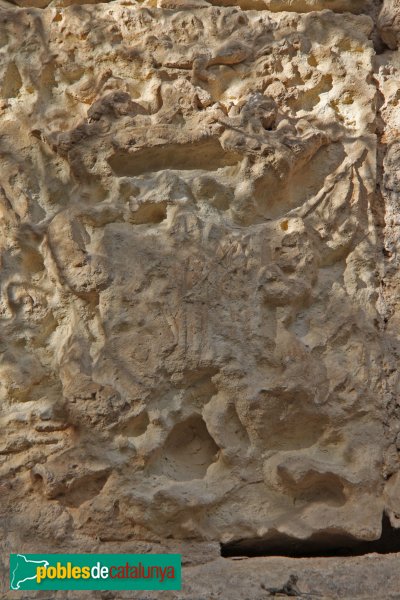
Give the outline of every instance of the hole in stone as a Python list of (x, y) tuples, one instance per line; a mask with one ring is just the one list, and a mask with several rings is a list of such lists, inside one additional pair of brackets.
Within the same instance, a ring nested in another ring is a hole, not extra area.
[(174, 426), (167, 439), (162, 453), (159, 457), (153, 472), (157, 474), (162, 474), (172, 479), (179, 481), (186, 481), (203, 478), (208, 468), (216, 459), (216, 455), (219, 449), (208, 431), (205, 423), (201, 416), (196, 414), (190, 417), (184, 421)]
[(310, 54), (307, 59), (308, 64), (313, 67), (317, 67), (318, 63), (314, 55), (312, 54)]
[(34, 489), (38, 491), (42, 491), (44, 486), (44, 481), (42, 476), (38, 473), (32, 473), (31, 471), (31, 478), (32, 484)]
[(136, 224), (156, 224), (161, 222), (166, 219), (167, 213), (167, 201), (155, 203), (151, 202), (143, 203), (136, 211), (132, 212), (130, 217), (130, 221)]
[(262, 126), (265, 131), (273, 131), (276, 127), (275, 115), (267, 114), (265, 115), (260, 117), (260, 121)]
[(57, 495), (56, 498), (61, 504), (71, 507), (78, 507), (85, 502), (94, 498), (99, 494), (109, 478), (109, 473), (100, 473), (98, 474), (86, 476), (84, 482), (80, 479), (75, 483), (71, 487), (67, 492)]
[(348, 534), (327, 531), (314, 534), (309, 539), (301, 540), (272, 530), (270, 538), (244, 539), (221, 544), (221, 555), (225, 557), (246, 556), (251, 557), (262, 556), (309, 557), (326, 557), (359, 556), (371, 553), (387, 554), (400, 552), (400, 529), (393, 528), (388, 517), (383, 514), (382, 525), (382, 534), (378, 540), (370, 541), (361, 541)]
[(19, 70), (14, 62), (10, 62), (6, 70), (2, 84), (2, 94), (4, 98), (15, 98), (18, 94), (22, 86), (22, 81)]
[(333, 473), (327, 472), (319, 472), (318, 467), (318, 463), (314, 465), (311, 463), (301, 474), (296, 472), (295, 468), (292, 469), (293, 465), (283, 463), (277, 467), (277, 474), (281, 485), (285, 491), (291, 495), (296, 503), (304, 503), (308, 504), (315, 503), (324, 504), (334, 506), (341, 506), (346, 503), (347, 497), (345, 485), (339, 476)]
[(149, 424), (149, 418), (147, 412), (143, 412), (138, 415), (133, 417), (125, 424), (121, 430), (121, 433), (129, 437), (139, 437), (145, 433)]
[(239, 155), (231, 151), (224, 150), (217, 139), (209, 138), (199, 142), (183, 144), (172, 144), (148, 148), (132, 153), (117, 153), (111, 156), (108, 161), (111, 168), (117, 176), (127, 176), (131, 177), (146, 173), (160, 171), (168, 169), (175, 170), (195, 170), (214, 171), (224, 167), (236, 165), (240, 159)]

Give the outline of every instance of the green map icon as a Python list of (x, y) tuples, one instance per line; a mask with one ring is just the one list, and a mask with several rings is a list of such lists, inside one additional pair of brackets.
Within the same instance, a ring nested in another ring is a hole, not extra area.
[(15, 590), (19, 590), (21, 585), (26, 581), (31, 580), (36, 580), (36, 570), (38, 566), (42, 566), (46, 567), (50, 564), (47, 560), (36, 561), (28, 559), (22, 554), (18, 554), (17, 557), (16, 565), (12, 572), (11, 577), (10, 585), (11, 589)]

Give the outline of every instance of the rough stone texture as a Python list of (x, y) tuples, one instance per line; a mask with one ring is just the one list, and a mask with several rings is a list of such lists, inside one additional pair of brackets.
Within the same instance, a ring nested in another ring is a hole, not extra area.
[[(109, 592), (85, 592), (80, 598), (95, 600), (244, 600), (266, 600), (273, 598), (282, 600), (295, 596), (281, 593), (273, 596), (269, 590), (283, 590), (293, 576), (298, 579), (294, 589), (300, 593), (294, 594), (300, 600), (373, 600), (377, 599), (392, 600), (399, 600), (399, 585), (398, 566), (400, 555), (395, 553), (385, 557), (376, 553), (360, 557), (295, 559), (279, 557), (230, 560), (219, 558), (183, 568), (183, 584), (181, 592), (119, 592), (117, 596)], [(12, 592), (0, 598), (31, 600), (35, 598), (43, 600), (77, 600), (77, 592), (37, 592)]]
[[(340, 13), (344, 12), (363, 13), (365, 14), (373, 10), (376, 5), (380, 4), (380, 0), (210, 0), (210, 3), (205, 0), (146, 0), (141, 4), (150, 7), (161, 7), (175, 9), (189, 9), (214, 5), (221, 6), (239, 6), (245, 10), (267, 10), (276, 12), (285, 11), (292, 11), (302, 13), (327, 9)], [(31, 7), (44, 8), (50, 4), (49, 0), (9, 0), (10, 3), (23, 7)], [(96, 4), (99, 0), (52, 0), (52, 6), (63, 7), (73, 5), (79, 5)], [(123, 5), (134, 5), (134, 1), (126, 0)], [(4, 3), (8, 0), (2, 0)]]
[(398, 45), (400, 25), (400, 4), (399, 0), (384, 0), (382, 9), (379, 15), (378, 24), (381, 37), (387, 46), (391, 49), (396, 49)]
[[(3, 554), (15, 551), (143, 551), (181, 550), (188, 564), (183, 599), (224, 598), (225, 584), (217, 578), (242, 581), (241, 569), (267, 569), (273, 585), (283, 585), (297, 564), (301, 572), (300, 592), (312, 592), (315, 575), (319, 598), (376, 598), (382, 582), (386, 598), (399, 597), (400, 576), (388, 577), (394, 557), (347, 559), (253, 559), (242, 562), (219, 558), (219, 542), (262, 543), (266, 549), (290, 540), (311, 540), (321, 548), (380, 538), (384, 512), (395, 529), (400, 523), (400, 415), (398, 407), (399, 305), (399, 83), (398, 22), (400, 11), (395, 2), (385, 3), (375, 28), (369, 15), (376, 13), (380, 2), (267, 1), (241, 3), (241, 7), (213, 6), (204, 1), (160, 0), (157, 6), (123, 2), (0, 10), (0, 156), (1, 264), (0, 329), (1, 517)], [(256, 575), (254, 584), (231, 584), (230, 598), (262, 598), (266, 593)], [(376, 35), (390, 48), (376, 55)], [(341, 581), (329, 586), (330, 568)]]
[[(399, 287), (400, 283), (399, 270), (400, 234), (399, 201), (399, 180), (400, 148), (399, 144), (400, 122), (400, 110), (398, 106), (398, 85), (400, 81), (400, 55), (398, 51), (387, 50), (375, 58), (375, 79), (378, 87), (379, 101), (378, 138), (380, 142), (378, 156), (380, 179), (379, 193), (385, 208), (384, 246), (383, 251), (386, 260), (381, 284), (382, 288), (378, 305), (384, 320), (384, 338), (387, 348), (385, 364), (385, 394), (388, 417), (386, 425), (388, 436), (392, 443), (387, 452), (388, 459), (393, 465), (390, 470), (395, 473), (386, 486), (386, 496), (389, 507), (387, 511), (394, 526), (400, 526), (400, 485), (397, 456), (400, 446), (399, 382), (397, 373), (400, 354), (399, 333)], [(395, 29), (387, 29), (385, 39), (392, 48), (389, 39), (394, 39)], [(381, 14), (388, 16), (386, 3)]]

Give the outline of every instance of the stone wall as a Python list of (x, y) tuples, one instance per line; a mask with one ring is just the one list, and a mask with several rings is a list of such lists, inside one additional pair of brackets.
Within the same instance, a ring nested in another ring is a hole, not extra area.
[[(399, 353), (400, 127), (400, 3), (353, 0), (252, 0), (213, 2), (202, 0), (117, 1), (106, 4), (17, 0), (21, 8), (0, 0), (0, 209), (1, 213), (0, 364), (0, 469), (2, 552), (182, 551), (188, 568), (182, 600), (226, 599), (218, 573), (229, 579), (239, 575), (238, 562), (220, 558), (220, 542), (245, 553), (307, 548), (320, 555), (380, 539), (384, 514), (392, 530), (400, 526), (400, 418), (397, 365)], [(370, 571), (365, 558), (346, 561), (300, 563), (307, 569), (333, 569), (343, 574), (342, 586), (316, 589), (327, 598), (376, 598), (380, 588), (365, 591), (358, 573)], [(228, 597), (260, 600), (269, 592), (267, 583), (242, 583)], [(376, 558), (374, 569), (391, 573), (391, 558)], [(396, 597), (400, 575), (393, 584), (385, 577), (387, 598)], [(271, 569), (268, 559), (247, 559), (256, 574), (259, 562)], [(358, 576), (358, 593), (348, 582)], [(209, 582), (204, 576), (205, 565), (211, 565)]]

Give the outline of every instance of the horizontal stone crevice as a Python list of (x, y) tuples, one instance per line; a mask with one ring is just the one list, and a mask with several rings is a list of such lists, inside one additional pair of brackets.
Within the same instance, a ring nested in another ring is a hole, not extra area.
[(214, 138), (205, 138), (204, 140), (182, 144), (169, 144), (145, 148), (132, 153), (122, 152), (113, 154), (108, 161), (115, 175), (133, 177), (148, 173), (170, 170), (192, 170), (215, 171), (224, 167), (237, 165), (241, 158), (237, 153), (228, 150), (224, 150), (218, 140)]
[(280, 556), (296, 558), (339, 557), (361, 556), (369, 553), (388, 554), (400, 552), (400, 529), (393, 528), (388, 517), (384, 515), (382, 521), (382, 533), (379, 539), (371, 541), (362, 541), (349, 535), (324, 532), (320, 532), (307, 539), (302, 540), (285, 534), (276, 534), (267, 539), (263, 538), (243, 539), (221, 544), (221, 556), (226, 558), (243, 557), (257, 557)]

